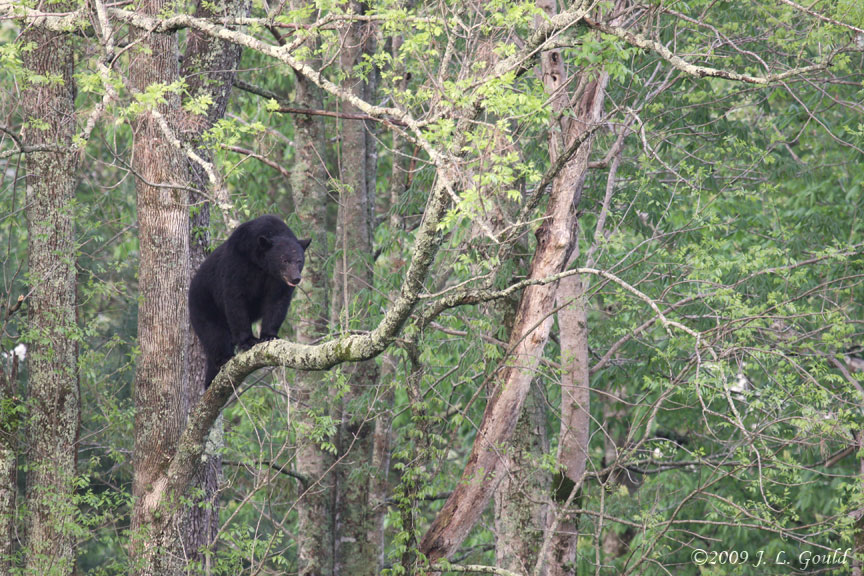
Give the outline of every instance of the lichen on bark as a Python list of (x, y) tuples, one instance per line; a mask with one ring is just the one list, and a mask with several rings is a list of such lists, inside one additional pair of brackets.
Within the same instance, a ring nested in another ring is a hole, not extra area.
[(75, 517), (74, 488), (77, 460), (77, 443), (80, 424), (80, 394), (77, 372), (76, 271), (75, 266), (74, 199), (76, 183), (76, 160), (71, 150), (75, 119), (72, 39), (67, 35), (32, 26), (23, 32), (23, 41), (36, 47), (22, 55), (25, 68), (34, 75), (59, 78), (58, 83), (27, 82), (22, 101), (27, 124), (21, 140), (28, 146), (54, 145), (62, 151), (27, 154), (27, 184), (28, 262), (31, 293), (27, 301), (29, 324), (28, 436), (30, 440), (28, 459), (27, 496), (29, 512), (28, 545), (25, 564), (27, 572), (63, 576), (75, 571), (76, 528), (68, 519)]

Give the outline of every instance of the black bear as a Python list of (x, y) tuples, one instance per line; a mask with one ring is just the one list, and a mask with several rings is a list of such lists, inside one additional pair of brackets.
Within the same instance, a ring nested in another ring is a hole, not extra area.
[[(205, 387), (209, 386), (221, 368), (233, 355), (235, 347), (245, 350), (260, 342), (275, 339), (284, 320), (296, 286), (301, 280), (305, 251), (312, 239), (300, 240), (278, 216), (266, 215), (238, 226), (228, 239), (207, 257), (191, 281), (189, 296), (190, 316), (192, 327), (202, 343), (207, 359)], [(262, 320), (260, 338), (255, 338), (252, 332), (252, 322)]]

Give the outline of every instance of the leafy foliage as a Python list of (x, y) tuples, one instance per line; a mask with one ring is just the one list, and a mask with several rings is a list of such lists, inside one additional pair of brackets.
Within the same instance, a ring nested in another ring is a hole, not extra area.
[[(631, 6), (644, 32), (693, 62), (757, 75), (821, 62), (833, 53), (833, 68), (818, 77), (791, 78), (765, 87), (687, 75), (653, 53), (580, 24), (556, 38), (567, 65), (585, 81), (609, 74), (606, 125), (593, 140), (592, 162), (579, 208), (578, 266), (590, 255), (595, 267), (615, 274), (651, 298), (666, 315), (700, 335), (664, 329), (651, 308), (616, 283), (586, 275), (592, 398), (588, 471), (580, 500), (579, 573), (752, 573), (754, 557), (784, 554), (801, 566), (800, 553), (854, 547), (859, 535), (862, 375), (849, 364), (861, 351), (864, 181), (860, 35), (777, 2), (721, 3)], [(550, 165), (548, 144), (570, 113), (556, 114), (534, 69), (493, 75), (494, 64), (516, 53), (540, 16), (534, 2), (490, 2), (478, 7), (449, 2), (403, 3), (371, 2), (366, 14), (377, 19), (378, 49), (352, 72), (351, 80), (379, 78), (378, 98), (423, 120), (420, 136), (437, 150), (460, 156), (459, 187), (440, 228), (446, 239), (418, 310), (379, 365), (391, 364), (392, 376), (353, 399), (367, 426), (392, 413), (389, 481), (382, 570), (396, 576), (424, 564), (416, 543), (465, 466), (495, 373), (511, 358), (501, 309), (492, 304), (458, 307), (423, 321), (441, 295), (460, 287), (504, 288), (527, 274), (542, 206), (523, 211)], [(188, 97), (185, 83), (155, 84), (134, 95), (124, 87), (122, 71), (136, 52), (121, 51), (108, 80), (121, 99), (110, 104), (85, 146), (77, 197), (78, 325), (68, 327), (79, 343), (78, 373), (84, 406), (75, 500), (64, 504), (64, 522), (79, 535), (81, 574), (126, 573), (134, 415), (130, 390), (135, 368), (138, 252), (129, 120), (180, 94), (190, 124), (213, 104), (207, 97)], [(308, 405), (297, 405), (294, 374), (277, 368), (255, 376), (226, 409), (219, 539), (209, 568), (216, 574), (298, 571), (297, 505), (314, 479), (297, 477), (296, 449), (307, 443), (335, 456), (347, 374), (335, 369)], [(308, 223), (292, 218), (291, 183), (277, 167), (293, 166), (296, 115), (279, 111), (298, 89), (293, 71), (269, 57), (246, 49), (238, 76), (267, 97), (236, 88), (227, 114), (204, 137), (241, 217), (280, 212), (301, 235)], [(374, 329), (401, 286), (435, 173), (427, 154), (390, 127), (377, 130), (374, 285), (348, 306), (352, 318), (332, 331)], [(4, 155), (0, 199), (0, 297), (6, 310), (28, 289), (23, 166), (12, 153)], [(338, 83), (340, 3), (319, 2), (296, 10), (255, 3), (252, 17), (270, 16), (285, 40), (315, 39), (294, 49), (296, 58), (320, 58), (322, 75)], [(1, 102), (14, 125), (39, 131), (40, 119), (19, 117), (18, 86), (63, 81), (24, 70), (16, 29), (0, 27)], [(568, 353), (552, 340), (534, 381), (544, 399), (544, 432), (551, 439), (547, 453), (535, 456), (544, 473), (556, 471), (562, 357)], [(333, 180), (329, 181), (327, 277), (334, 267), (341, 149), (341, 102), (326, 96), (322, 124), (328, 143), (321, 158)], [(78, 121), (82, 126), (106, 93), (96, 33), (82, 27), (76, 69)], [(495, 564), (492, 511), (464, 545), (459, 562)], [(22, 312), (0, 316), (0, 350), (36, 340)], [(853, 26), (864, 26), (864, 9), (856, 2), (842, 0), (818, 4), (819, 13)], [(750, 563), (697, 566), (693, 549), (749, 551)], [(27, 416), (21, 405), (2, 398), (2, 424)], [(406, 185), (394, 183), (405, 155), (411, 162)], [(605, 157), (620, 138), (617, 174)], [(759, 573), (786, 574), (789, 567), (766, 563)], [(216, 243), (228, 233), (216, 222), (210, 231)], [(244, 30), (266, 39), (264, 26), (247, 26)], [(21, 429), (22, 467), (26, 469), (26, 435)], [(291, 312), (283, 333), (303, 320)], [(25, 396), (26, 364), (16, 386)], [(325, 26), (297, 25), (309, 18), (319, 18)], [(606, 17), (615, 7), (604, 3), (596, 14)], [(2, 150), (17, 148), (5, 137)]]

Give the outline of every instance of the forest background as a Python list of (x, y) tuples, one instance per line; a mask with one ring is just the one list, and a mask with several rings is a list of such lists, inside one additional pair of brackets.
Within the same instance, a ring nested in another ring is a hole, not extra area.
[[(864, 5), (856, 0), (594, 1), (226, 0), (0, 0), (0, 574), (268, 574), (339, 575), (446, 573), (518, 575), (861, 573), (864, 565), (862, 279)], [(205, 394), (202, 352), (190, 331), (186, 297), (191, 273), (238, 223), (266, 213), (280, 214), (300, 237), (312, 237), (305, 273), (279, 340), (261, 344), (230, 361)]]

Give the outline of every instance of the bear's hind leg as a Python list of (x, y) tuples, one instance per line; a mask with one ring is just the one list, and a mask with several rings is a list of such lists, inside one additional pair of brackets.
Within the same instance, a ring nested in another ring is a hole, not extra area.
[(207, 360), (207, 369), (205, 377), (205, 389), (209, 386), (221, 368), (233, 355), (233, 349), (231, 342), (230, 333), (227, 326), (216, 321), (209, 320), (200, 323), (195, 327), (195, 331), (201, 341)]

